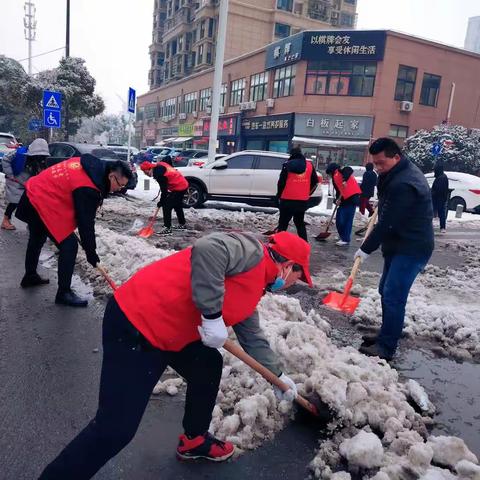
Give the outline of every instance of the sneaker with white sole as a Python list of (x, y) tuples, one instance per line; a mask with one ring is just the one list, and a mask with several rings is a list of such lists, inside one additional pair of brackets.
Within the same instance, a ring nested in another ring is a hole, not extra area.
[(157, 233), (160, 235), (172, 235), (172, 229), (167, 227), (165, 227), (159, 232)]
[(339, 246), (348, 246), (349, 244), (349, 242), (346, 242), (342, 240), (340, 240), (336, 242), (336, 245)]
[(184, 224), (182, 225), (178, 224), (180, 225), (175, 225), (171, 228), (174, 230), (186, 230), (188, 229), (186, 225)]
[(217, 462), (225, 461), (234, 454), (235, 448), (231, 442), (224, 442), (217, 439), (211, 434), (208, 431), (206, 434), (197, 436), (193, 438), (188, 438), (188, 436), (184, 434), (179, 437), (179, 443), (177, 449), (177, 457), (182, 460), (191, 460), (204, 459)]

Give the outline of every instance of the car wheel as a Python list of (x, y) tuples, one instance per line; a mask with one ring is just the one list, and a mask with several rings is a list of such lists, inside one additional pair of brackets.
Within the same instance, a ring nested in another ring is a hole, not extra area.
[(186, 208), (197, 208), (201, 206), (205, 201), (205, 192), (202, 186), (195, 182), (191, 182), (183, 199), (183, 203)]
[(449, 210), (451, 210), (455, 211), (457, 208), (457, 206), (462, 205), (463, 207), (463, 211), (467, 210), (466, 209), (466, 204), (465, 200), (461, 197), (456, 196), (449, 200)]

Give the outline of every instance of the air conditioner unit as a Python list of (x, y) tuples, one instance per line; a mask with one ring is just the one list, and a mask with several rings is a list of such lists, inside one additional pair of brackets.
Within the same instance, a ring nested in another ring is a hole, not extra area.
[(223, 106), (219, 106), (219, 112), (220, 114), (224, 114), (225, 112), (225, 107)]
[(185, 113), (180, 113), (179, 115), (179, 119), (181, 120), (185, 120), (187, 118), (187, 114)]
[(248, 108), (247, 103), (245, 102), (239, 104), (239, 110), (242, 111), (247, 110)]
[(266, 99), (266, 107), (269, 108), (273, 108), (275, 104), (275, 99), (271, 98), (267, 98), (269, 99)]
[(198, 117), (198, 113), (195, 111), (193, 111), (192, 114), (193, 118), (197, 118)]
[(413, 102), (407, 101), (402, 101), (400, 104), (400, 111), (406, 112), (410, 112), (413, 111)]

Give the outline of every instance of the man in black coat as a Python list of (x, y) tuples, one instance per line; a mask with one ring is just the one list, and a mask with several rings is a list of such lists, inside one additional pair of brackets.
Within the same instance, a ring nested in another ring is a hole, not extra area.
[(363, 261), (381, 245), (384, 258), (384, 267), (379, 286), (382, 305), (382, 326), (377, 338), (366, 338), (360, 349), (361, 353), (390, 360), (395, 353), (403, 329), (406, 304), (411, 287), (416, 277), (424, 268), (433, 252), (434, 240), (432, 221), (433, 213), (430, 190), (424, 175), (407, 157), (403, 156), (399, 147), (391, 138), (379, 138), (371, 144), (369, 150), (379, 176), (378, 187), (378, 222), (355, 255)]
[(375, 189), (377, 182), (378, 177), (373, 168), (375, 166), (370, 162), (365, 165), (366, 170), (362, 177), (360, 201), (360, 205), (359, 209), (361, 214), (364, 215), (365, 213), (365, 208), (369, 213), (369, 217), (373, 214), (374, 210), (370, 202), (370, 198), (374, 196)]
[(434, 172), (435, 179), (431, 187), (431, 191), (434, 214), (438, 215), (440, 224), (440, 232), (444, 233), (446, 229), (446, 221), (448, 208), (449, 186), (449, 181), (447, 176), (444, 172), (443, 164), (439, 162), (435, 165)]

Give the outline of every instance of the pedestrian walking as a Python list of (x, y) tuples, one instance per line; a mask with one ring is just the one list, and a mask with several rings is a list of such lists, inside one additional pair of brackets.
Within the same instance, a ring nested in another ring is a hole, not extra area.
[(278, 400), (294, 401), (297, 394), (297, 386), (283, 371), (278, 358), (271, 349), (261, 329), (256, 308), (267, 287), (273, 291), (289, 287), (300, 279), (312, 286), (309, 270), (310, 245), (296, 235), (286, 232), (274, 233), (264, 245), (249, 233), (212, 233), (196, 241), (193, 246), (142, 268), (117, 290), (107, 305), (103, 321), (103, 358), (98, 409), (94, 418), (42, 473), (39, 480), (89, 480), (110, 459), (123, 449), (134, 437), (154, 387), (169, 364), (187, 381), (183, 429), (176, 452), (178, 458), (184, 460), (205, 459), (217, 462), (230, 458), (234, 452), (234, 444), (216, 438), (208, 432), (222, 374), (222, 356), (217, 349), (223, 347), (228, 335), (227, 327), (231, 326), (243, 348), (259, 362), (279, 376), (291, 388), (284, 393), (274, 387)]
[(350, 242), (356, 207), (359, 205), (359, 201), (361, 190), (356, 180), (353, 175), (353, 168), (346, 166), (342, 168), (337, 163), (331, 163), (327, 166), (326, 173), (331, 176), (336, 195), (336, 203), (338, 206), (336, 217), (336, 226), (339, 237), (339, 239), (336, 243), (337, 246), (348, 246)]
[(170, 156), (166, 156), (159, 163), (142, 162), (140, 167), (147, 176), (152, 177), (159, 183), (161, 194), (159, 202), (157, 204), (158, 208), (162, 207), (164, 224), (164, 229), (158, 233), (165, 235), (172, 235), (172, 210), (175, 210), (179, 224), (173, 228), (179, 230), (186, 230), (186, 222), (183, 209), (183, 200), (188, 188), (188, 182), (182, 174), (172, 166), (172, 161)]
[(446, 222), (448, 210), (449, 188), (449, 181), (447, 176), (444, 172), (443, 162), (437, 162), (434, 168), (434, 173), (435, 179), (431, 188), (431, 192), (434, 215), (438, 216), (440, 225), (440, 233), (445, 233), (446, 229)]
[(363, 353), (389, 360), (394, 356), (403, 330), (406, 304), (411, 287), (417, 276), (424, 268), (433, 252), (434, 242), (432, 221), (433, 215), (430, 189), (423, 173), (408, 158), (403, 155), (398, 145), (391, 138), (379, 138), (373, 142), (369, 148), (376, 169), (379, 175), (378, 186), (378, 223), (354, 255), (363, 261), (374, 251), (381, 246), (384, 259), (383, 273), (379, 285), (382, 308), (382, 324), (378, 336), (366, 338), (359, 350)]
[(46, 168), (46, 158), (50, 155), (47, 142), (43, 139), (39, 138), (34, 140), (28, 148), (21, 147), (3, 157), (2, 162), (3, 171), (5, 175), (5, 195), (7, 204), (1, 228), (7, 230), (15, 230), (16, 228), (11, 222), (11, 218), (17, 207), (21, 197), (25, 189), (25, 183), (30, 177), (36, 175), (42, 170)]
[(316, 188), (318, 183), (318, 176), (311, 162), (307, 161), (300, 148), (295, 147), (291, 150), (289, 159), (283, 165), (279, 178), (277, 186), (277, 197), (279, 204), (279, 221), (277, 231), (286, 231), (292, 218), (296, 227), (298, 235), (306, 241), (308, 241), (306, 227), (304, 219), (305, 213), (308, 208), (308, 200)]
[(363, 175), (362, 182), (360, 186), (361, 190), (359, 211), (363, 215), (365, 214), (365, 210), (367, 210), (369, 214), (369, 218), (373, 214), (374, 210), (370, 202), (370, 198), (374, 196), (375, 190), (377, 183), (377, 175), (374, 170), (374, 165), (370, 162), (365, 165), (366, 170)]
[(78, 247), (78, 242), (74, 232), (77, 227), (88, 262), (95, 267), (99, 261), (96, 251), (95, 230), (95, 220), (96, 210), (109, 192), (121, 191), (133, 174), (127, 164), (121, 161), (107, 163), (89, 154), (79, 157), (74, 157), (54, 165), (28, 180), (25, 185), (26, 190), (21, 197), (16, 214), (17, 218), (27, 223), (29, 227), (29, 237), (25, 261), (25, 274), (21, 282), (23, 288), (47, 284), (49, 280), (38, 276), (37, 269), (40, 253), (48, 236), (59, 249), (58, 270), (58, 289), (54, 303), (77, 307), (87, 307), (87, 300), (80, 298), (71, 289), (71, 283)]

